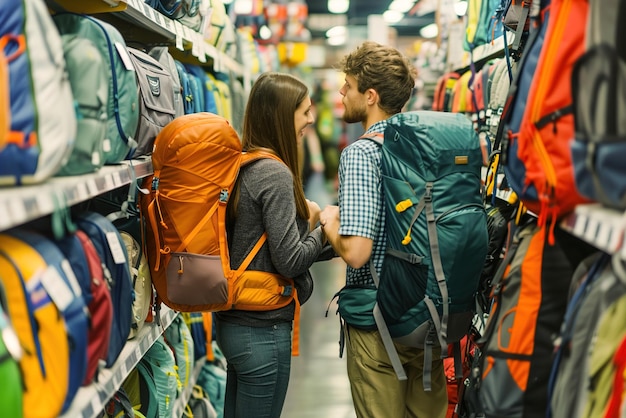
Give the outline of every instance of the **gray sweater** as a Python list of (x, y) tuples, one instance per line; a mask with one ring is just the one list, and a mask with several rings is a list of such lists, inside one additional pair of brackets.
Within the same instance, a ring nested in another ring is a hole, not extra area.
[[(313, 282), (308, 269), (318, 258), (322, 250), (322, 232), (319, 227), (310, 232), (308, 221), (297, 217), (293, 189), (292, 174), (284, 164), (270, 159), (263, 159), (241, 168), (240, 176), (240, 196), (237, 219), (234, 223), (228, 225), (231, 268), (238, 268), (263, 232), (267, 231), (268, 239), (247, 269), (278, 273), (285, 277), (293, 278), (295, 283), (300, 302), (304, 303), (310, 296), (313, 290)], [(243, 325), (258, 326), (268, 326), (281, 322), (293, 320), (295, 305), (293, 303), (283, 308), (269, 311), (244, 311), (236, 310), (217, 312), (217, 319)]]

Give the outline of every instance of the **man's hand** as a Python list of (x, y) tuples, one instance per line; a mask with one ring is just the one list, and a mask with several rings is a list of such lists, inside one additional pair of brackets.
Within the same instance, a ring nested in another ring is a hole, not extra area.
[(373, 240), (365, 237), (357, 236), (349, 236), (339, 235), (338, 231), (340, 224), (340, 212), (338, 206), (328, 205), (320, 214), (320, 222), (322, 225), (327, 239), (337, 254), (342, 257), (347, 264), (354, 268), (360, 268), (368, 262), (373, 248)]

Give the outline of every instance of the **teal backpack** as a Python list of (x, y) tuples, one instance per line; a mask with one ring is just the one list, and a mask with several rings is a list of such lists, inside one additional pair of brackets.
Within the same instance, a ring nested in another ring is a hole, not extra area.
[(127, 50), (125, 41), (119, 30), (112, 25), (91, 16), (68, 13), (58, 13), (52, 17), (61, 35), (74, 34), (79, 37), (91, 40), (101, 54), (108, 82), (107, 123), (107, 130), (103, 146), (105, 164), (117, 164), (132, 154), (138, 145), (134, 136), (138, 126), (140, 114), (139, 91), (132, 62)]
[[(380, 277), (370, 260), (370, 269), (378, 289), (374, 317), (399, 379), (407, 379), (391, 339), (404, 345), (423, 348), (429, 353), (433, 347), (441, 347), (443, 356), (449, 343), (458, 343), (469, 330), (474, 315), (476, 295), (488, 247), (487, 219), (481, 195), (481, 175), (482, 157), (479, 140), (470, 120), (462, 114), (428, 111), (413, 111), (395, 115), (389, 119), (382, 143), (382, 157), (381, 168), (384, 199), (387, 246)], [(425, 363), (424, 376), (425, 391), (430, 387), (429, 367)], [(381, 144), (381, 137), (366, 137)]]
[(122, 384), (122, 388), (125, 392), (135, 413), (139, 412), (145, 416), (150, 417), (156, 417), (160, 416), (159, 411), (159, 399), (155, 381), (151, 369), (142, 362), (139, 362), (126, 378)]
[(181, 315), (177, 315), (170, 326), (164, 332), (165, 340), (173, 351), (176, 362), (179, 380), (183, 388), (187, 387), (190, 383), (193, 374), (194, 366), (194, 343), (191, 332)]
[(75, 34), (65, 34), (61, 36), (63, 44), (63, 51), (73, 95), (77, 122), (77, 129), (76, 140), (68, 161), (56, 174), (65, 176), (78, 175), (94, 172), (104, 165), (104, 152), (103, 145), (107, 128), (108, 77), (101, 54), (90, 39), (79, 37)]
[(0, 381), (3, 382), (3, 389), (0, 393), (0, 404), (4, 413), (11, 417), (19, 418), (23, 416), (22, 381), (21, 374), (18, 361), (21, 357), (21, 347), (17, 336), (11, 325), (10, 321), (5, 312), (6, 301), (2, 282), (0, 282)]
[(175, 358), (173, 353), (161, 335), (149, 349), (140, 362), (148, 368), (154, 378), (158, 402), (158, 418), (171, 418), (174, 403), (177, 398), (180, 388)]

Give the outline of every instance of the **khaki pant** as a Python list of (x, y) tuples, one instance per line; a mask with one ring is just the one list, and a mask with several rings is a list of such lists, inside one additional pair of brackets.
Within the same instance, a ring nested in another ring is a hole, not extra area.
[(378, 331), (364, 331), (346, 325), (345, 333), (346, 337), (347, 370), (350, 381), (353, 401), (357, 417), (362, 418), (445, 418), (448, 405), (446, 380), (439, 348), (433, 349), (432, 376), (432, 391), (424, 392), (422, 378), (424, 355), (424, 350), (396, 344), (399, 356), (407, 374), (408, 380), (399, 381), (392, 367)]

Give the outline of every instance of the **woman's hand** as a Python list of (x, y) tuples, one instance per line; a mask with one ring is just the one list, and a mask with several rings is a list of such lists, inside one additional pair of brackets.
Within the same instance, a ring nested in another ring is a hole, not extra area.
[(310, 230), (313, 230), (316, 226), (319, 221), (320, 217), (321, 208), (320, 207), (317, 203), (308, 199), (306, 199), (309, 209), (309, 220)]

